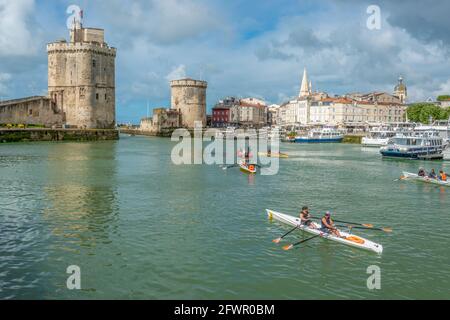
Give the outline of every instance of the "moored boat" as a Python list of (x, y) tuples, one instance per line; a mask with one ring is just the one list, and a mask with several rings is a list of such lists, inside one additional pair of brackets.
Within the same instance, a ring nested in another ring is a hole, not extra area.
[(383, 252), (383, 246), (359, 236), (354, 235), (347, 232), (339, 231), (344, 238), (340, 238), (336, 236), (331, 234), (327, 234), (317, 229), (313, 229), (303, 225), (300, 225), (300, 219), (295, 217), (267, 209), (267, 212), (269, 219), (274, 219), (276, 220), (294, 227), (299, 225), (299, 229), (305, 232), (315, 235), (319, 235), (323, 238), (328, 240), (333, 241), (353, 247), (365, 250), (374, 252), (380, 254)]
[(402, 180), (412, 180), (427, 183), (434, 184), (442, 186), (450, 186), (450, 181), (443, 181), (435, 178), (431, 178), (427, 176), (423, 177), (416, 174), (407, 172), (403, 172)]
[(389, 140), (387, 146), (381, 147), (380, 152), (384, 157), (388, 157), (410, 159), (421, 159), (426, 160), (439, 159), (443, 159), (443, 152), (447, 146), (441, 137), (433, 131), (428, 131), (421, 133), (414, 133), (409, 135), (405, 134), (399, 134)]
[(393, 138), (397, 133), (398, 132), (394, 130), (384, 129), (374, 129), (365, 137), (362, 138), (362, 146), (367, 147), (379, 147), (386, 146), (388, 143), (390, 138)]
[(313, 129), (309, 132), (307, 136), (299, 136), (295, 138), (295, 143), (339, 143), (343, 141), (344, 135), (338, 131), (334, 129), (330, 128), (323, 128), (321, 129)]

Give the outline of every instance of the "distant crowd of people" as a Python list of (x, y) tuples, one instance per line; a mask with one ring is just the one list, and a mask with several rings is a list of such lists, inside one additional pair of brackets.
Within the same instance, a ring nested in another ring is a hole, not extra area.
[(447, 174), (442, 170), (439, 171), (439, 174), (436, 174), (435, 169), (432, 169), (431, 172), (427, 173), (424, 168), (420, 168), (418, 174), (421, 177), (427, 177), (431, 179), (437, 179), (441, 181), (447, 181)]

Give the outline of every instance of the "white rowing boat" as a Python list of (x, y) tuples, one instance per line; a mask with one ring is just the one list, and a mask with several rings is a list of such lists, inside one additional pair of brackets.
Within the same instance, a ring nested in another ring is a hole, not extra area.
[(248, 165), (244, 163), (240, 163), (239, 166), (241, 171), (245, 173), (252, 174), (256, 174), (257, 172), (256, 166), (251, 164), (249, 165)]
[(444, 186), (450, 186), (450, 181), (442, 181), (438, 179), (435, 179), (427, 177), (422, 177), (416, 174), (411, 173), (407, 172), (403, 172), (402, 180), (412, 180), (439, 185)]
[[(358, 248), (374, 252), (380, 254), (383, 252), (383, 246), (381, 245), (361, 237), (346, 232), (340, 231), (343, 238), (340, 238), (334, 235), (324, 233), (320, 230), (307, 227), (302, 225), (298, 228), (305, 232), (315, 235), (321, 235), (322, 238), (332, 241)], [(295, 227), (300, 225), (300, 219), (292, 216), (266, 209), (269, 219), (274, 219), (284, 223)], [(317, 227), (321, 227), (318, 224), (314, 223)]]

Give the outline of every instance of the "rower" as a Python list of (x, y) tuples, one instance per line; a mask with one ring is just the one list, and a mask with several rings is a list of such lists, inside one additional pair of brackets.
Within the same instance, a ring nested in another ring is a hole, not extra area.
[(335, 226), (333, 221), (331, 218), (331, 214), (328, 210), (325, 215), (321, 220), (321, 229), (320, 229), (322, 232), (329, 233), (333, 234), (340, 238), (342, 238), (341, 234)]
[(424, 169), (424, 168), (420, 168), (418, 174), (418, 176), (423, 177), (427, 176), (426, 175), (426, 173)]
[(446, 173), (442, 170), (440, 170), (439, 179), (442, 181), (447, 181), (447, 177)]
[(305, 207), (303, 207), (301, 212), (300, 213), (301, 226), (302, 225), (309, 227), (313, 229), (317, 229), (316, 228), (312, 222), (311, 217), (309, 213), (309, 209), (306, 205)]
[(434, 179), (438, 178), (437, 177), (435, 170), (436, 169), (432, 169), (430, 173), (429, 174), (429, 178)]

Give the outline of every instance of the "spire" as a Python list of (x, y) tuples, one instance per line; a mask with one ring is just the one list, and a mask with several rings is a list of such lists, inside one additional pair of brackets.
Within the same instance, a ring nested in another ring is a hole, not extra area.
[(299, 97), (303, 97), (311, 95), (310, 94), (310, 85), (308, 81), (308, 76), (306, 68), (304, 70), (302, 82)]

